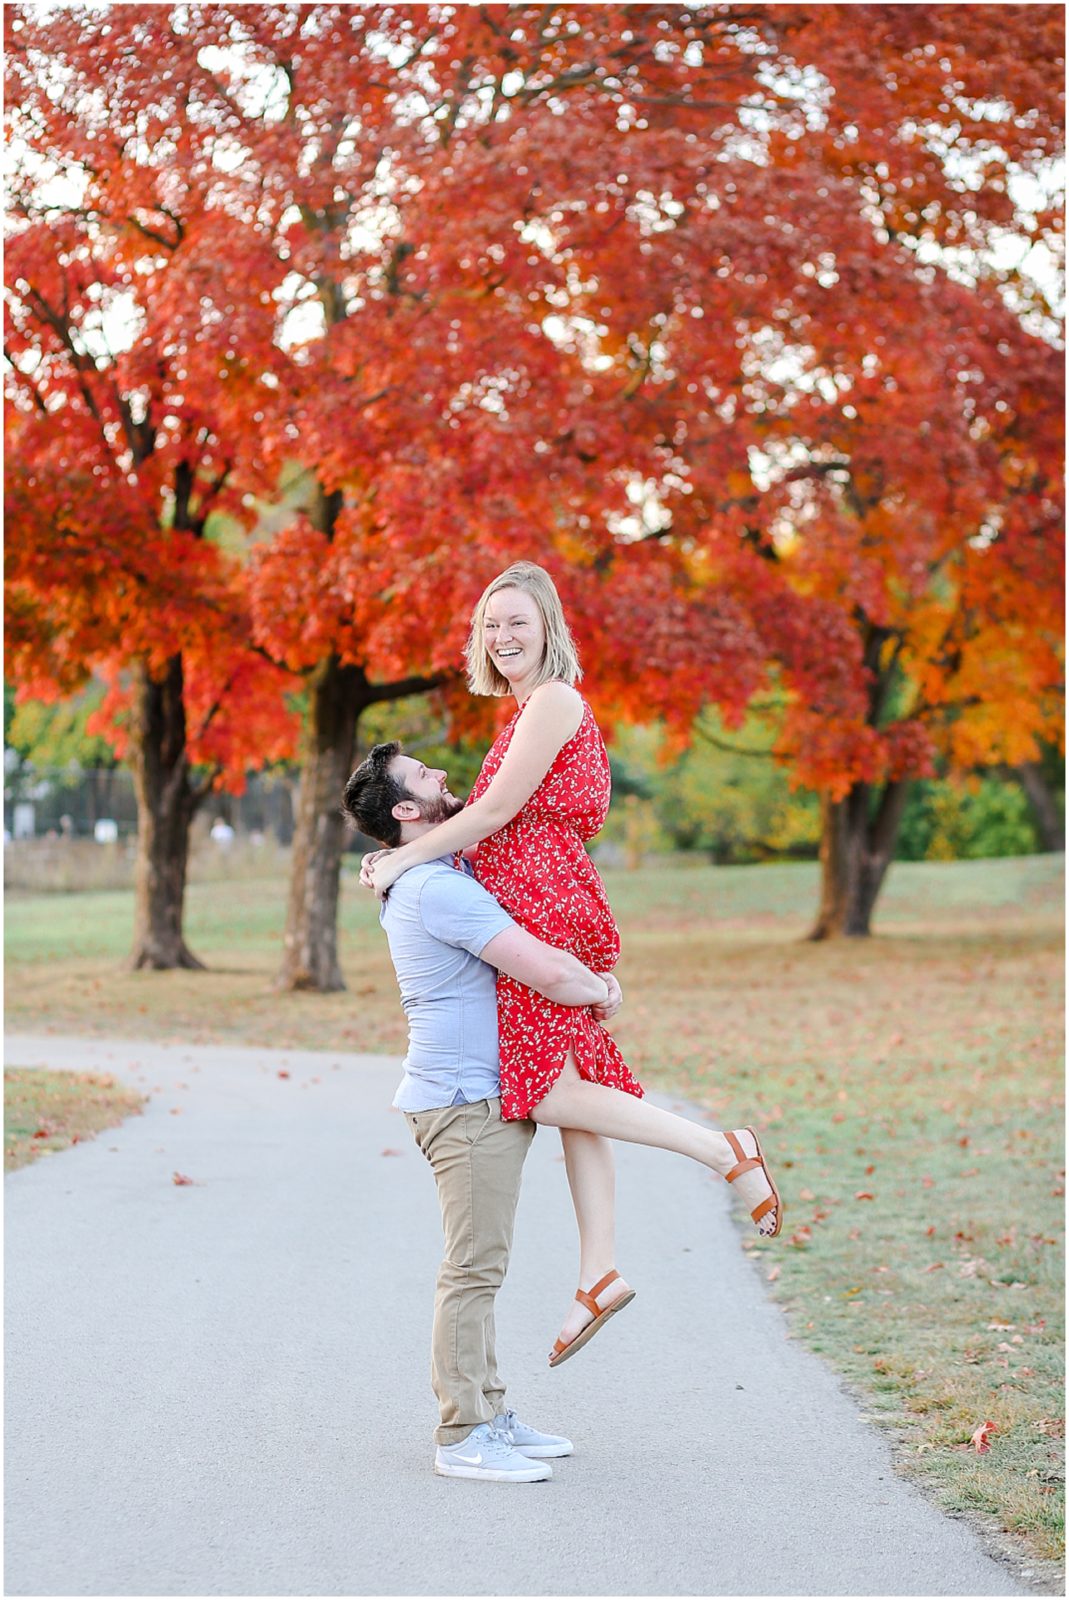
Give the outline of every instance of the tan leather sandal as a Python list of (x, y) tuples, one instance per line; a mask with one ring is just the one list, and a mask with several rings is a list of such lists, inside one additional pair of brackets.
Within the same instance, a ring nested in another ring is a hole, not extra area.
[(591, 1312), (594, 1320), (588, 1324), (570, 1341), (557, 1340), (549, 1359), (550, 1366), (554, 1367), (562, 1363), (584, 1346), (607, 1321), (635, 1298), (635, 1290), (627, 1290), (603, 1310), (598, 1303), (598, 1296), (613, 1282), (620, 1278), (619, 1272), (613, 1269), (596, 1283), (590, 1291), (577, 1290), (575, 1298)]
[(756, 1225), (775, 1207), (777, 1213), (775, 1226), (771, 1233), (763, 1234), (765, 1238), (775, 1237), (782, 1229), (783, 1207), (778, 1188), (765, 1162), (758, 1136), (751, 1126), (745, 1130), (754, 1138), (757, 1155), (747, 1157), (734, 1133), (727, 1130), (726, 1136), (737, 1159), (736, 1165), (725, 1176), (727, 1182), (731, 1183), (745, 1173), (759, 1167), (763, 1170), (765, 1177), (773, 1192), (751, 1210), (751, 1217)]

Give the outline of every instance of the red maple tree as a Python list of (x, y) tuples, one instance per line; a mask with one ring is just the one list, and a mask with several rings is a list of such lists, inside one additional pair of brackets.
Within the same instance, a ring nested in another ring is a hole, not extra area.
[[(773, 669), (792, 695), (782, 754), (826, 795), (827, 932), (868, 927), (859, 862), (891, 836), (901, 784), (940, 748), (960, 753), (982, 725), (1023, 728), (982, 660), (1027, 661), (1041, 709), (1026, 735), (1050, 727), (1059, 659), (1049, 624), (1053, 433), (1044, 408), (1003, 377), (1009, 360), (1051, 393), (1050, 344), (1015, 286), (986, 263), (1000, 227), (1051, 237), (1051, 216), (1024, 217), (1009, 180), (1042, 175), (1058, 144), (1054, 7), (358, 7), (304, 6), (123, 7), (39, 23), (22, 13), (38, 54), (29, 82), (57, 62), (97, 91), (59, 125), (51, 147), (92, 168), (103, 125), (116, 153), (104, 184), (116, 210), (155, 236), (175, 286), (226, 280), (206, 354), (239, 482), (302, 480), (301, 509), (254, 549), (246, 577), (256, 645), (309, 685), (302, 792), (282, 982), (325, 988), (341, 983), (334, 938), (341, 832), (336, 808), (361, 710), (377, 698), (442, 683), (463, 726), (473, 725), (456, 675), (466, 616), (484, 581), (517, 556), (543, 561), (558, 577), (588, 661), (590, 694), (604, 715), (665, 716), (681, 735), (706, 700), (736, 716)], [(1013, 98), (995, 96), (998, 67), (1014, 56)], [(1020, 620), (1029, 606), (1041, 640), (1025, 649)], [(882, 792), (878, 841), (869, 835), (876, 788)]]
[[(707, 698), (737, 714), (772, 662), (792, 692), (780, 753), (824, 798), (822, 935), (867, 932), (911, 777), (927, 772), (937, 751), (955, 766), (1026, 758), (1060, 729), (1060, 365), (1040, 287), (996, 263), (1007, 229), (1019, 248), (1058, 241), (1058, 213), (1041, 200), (1061, 145), (1060, 16), (1055, 8), (739, 7), (541, 10), (523, 7), (375, 14), (375, 48), (356, 22), (326, 10), (313, 33), (283, 13), (249, 26), (256, 58), (283, 72), (293, 134), (285, 168), (320, 177), (319, 206), (286, 191), (300, 211), (290, 264), (324, 304), (323, 331), (307, 349), (314, 380), (298, 430), (339, 501), (330, 563), (313, 554), (324, 604), (313, 607), (344, 652), (450, 667), (468, 602), (494, 567), (523, 553), (556, 569), (592, 660), (598, 709), (633, 716), (663, 715), (683, 733)], [(355, 253), (350, 242), (380, 188), (389, 196), (382, 234)], [(627, 494), (642, 484), (648, 523), (629, 538)], [(386, 76), (373, 62), (385, 39), (393, 48)], [(349, 75), (329, 72), (348, 47)]]
[[(133, 962), (134, 967), (199, 966), (181, 931), (190, 824), (212, 787), (241, 788), (248, 768), (291, 753), (297, 725), (282, 700), (293, 680), (254, 646), (241, 562), (209, 535), (214, 513), (243, 511), (235, 477), (230, 410), (217, 343), (232, 287), (225, 266), (177, 260), (173, 241), (196, 228), (207, 203), (205, 174), (166, 212), (155, 206), (135, 164), (125, 166), (90, 97), (91, 82), (108, 69), (91, 58), (101, 24), (61, 15), (46, 52), (14, 18), (8, 56), (8, 95), (14, 156), (6, 263), (7, 406), (5, 416), (7, 669), (23, 698), (69, 694), (95, 673), (110, 683), (95, 724), (132, 768), (139, 807)], [(77, 92), (57, 97), (52, 71), (60, 61), (86, 74)]]

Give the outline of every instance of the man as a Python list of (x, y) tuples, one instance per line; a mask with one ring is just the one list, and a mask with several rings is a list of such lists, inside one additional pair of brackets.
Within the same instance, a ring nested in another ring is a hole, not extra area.
[[(448, 856), (407, 872), (393, 885), (380, 911), (409, 1024), (409, 1048), (394, 1105), (401, 1109), (434, 1173), (441, 1206), (445, 1251), (438, 1277), (432, 1338), (432, 1383), (441, 1408), (434, 1470), (442, 1475), (519, 1482), (543, 1481), (553, 1475), (547, 1459), (571, 1454), (569, 1440), (537, 1431), (505, 1407), (505, 1388), (497, 1373), (494, 1333), (494, 1300), (507, 1269), (522, 1168), (536, 1126), (528, 1120), (503, 1121), (500, 1116), (496, 971), (505, 972), (562, 1005), (591, 1006), (603, 1021), (618, 1009), (621, 993), (614, 977), (593, 974), (568, 953), (546, 945), (519, 927), (471, 875)], [(362, 832), (390, 847), (406, 843), (463, 808), (449, 791), (445, 771), (428, 768), (395, 742), (375, 746), (345, 785), (343, 810)]]

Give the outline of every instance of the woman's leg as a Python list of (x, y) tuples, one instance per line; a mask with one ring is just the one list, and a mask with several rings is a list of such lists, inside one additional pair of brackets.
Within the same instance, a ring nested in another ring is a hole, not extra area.
[[(579, 1288), (589, 1291), (603, 1276), (615, 1267), (615, 1164), (611, 1141), (595, 1133), (574, 1128), (560, 1127), (568, 1179), (578, 1226), (580, 1247)], [(570, 1342), (593, 1317), (581, 1302), (573, 1302), (560, 1333), (561, 1341)], [(613, 1282), (598, 1299), (605, 1308), (629, 1288), (622, 1278)]]
[[(737, 1163), (737, 1157), (723, 1132), (704, 1128), (688, 1119), (653, 1106), (632, 1094), (582, 1079), (570, 1052), (559, 1079), (530, 1113), (535, 1123), (571, 1129), (682, 1153), (724, 1176)], [(759, 1167), (736, 1178), (734, 1186), (748, 1210), (752, 1210), (773, 1192)], [(740, 1130), (736, 1135), (747, 1157), (756, 1153), (753, 1136)], [(770, 1234), (776, 1225), (775, 1207), (762, 1218), (757, 1229), (763, 1234)]]

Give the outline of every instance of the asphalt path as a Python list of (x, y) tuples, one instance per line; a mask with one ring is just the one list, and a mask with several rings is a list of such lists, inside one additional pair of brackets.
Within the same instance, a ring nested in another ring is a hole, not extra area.
[(399, 1065), (381, 1057), (39, 1037), (7, 1039), (8, 1064), (108, 1071), (151, 1096), (144, 1114), (6, 1180), (6, 1594), (16, 1595), (391, 1595), (1013, 1595), (1035, 1592), (984, 1551), (968, 1524), (947, 1518), (893, 1472), (888, 1447), (822, 1362), (793, 1341), (740, 1244), (724, 1183), (677, 1156), (619, 1147), (619, 1264), (639, 1292), (634, 1303), (574, 1360), (551, 1372), (545, 1360), (575, 1286), (574, 1229), (557, 1135), (540, 1129), (527, 1162), (511, 1271), (499, 1299), (498, 1346), (511, 1402), (523, 1417), (576, 1443), (547, 1485), (483, 1484), (434, 1476), (428, 1342), (440, 1230), (432, 1176), (391, 1101)]

